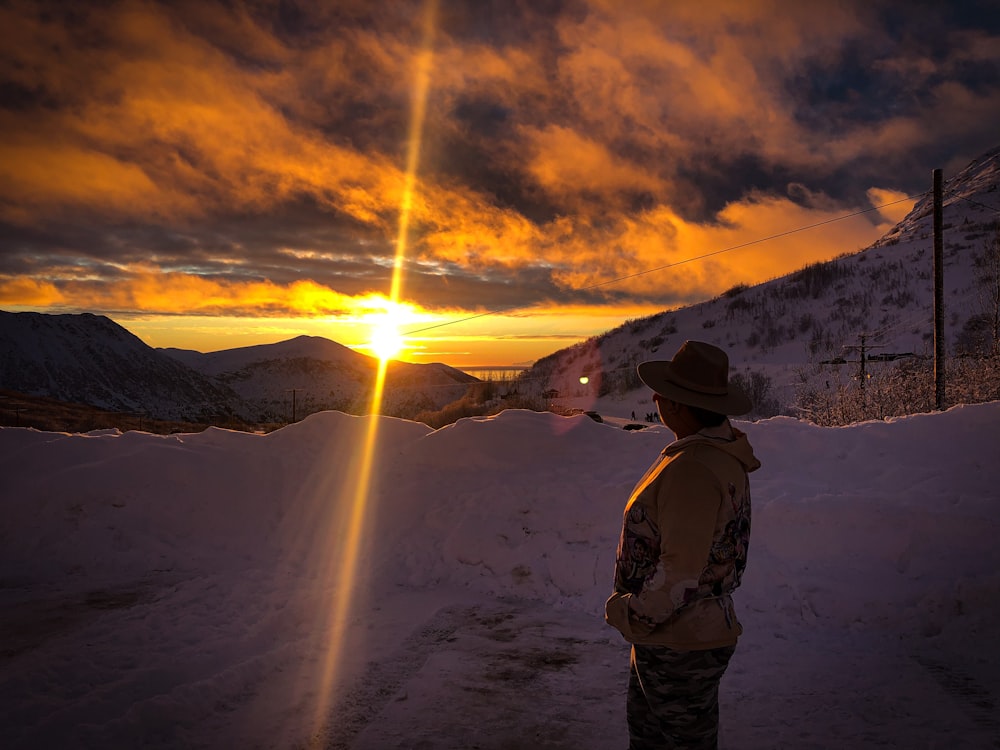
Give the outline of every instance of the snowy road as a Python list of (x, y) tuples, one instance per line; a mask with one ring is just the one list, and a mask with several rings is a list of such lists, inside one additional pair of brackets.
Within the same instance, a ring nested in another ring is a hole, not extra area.
[[(327, 747), (378, 750), (384, 748), (506, 750), (533, 748), (610, 750), (628, 745), (622, 716), (629, 649), (605, 624), (579, 612), (545, 612), (536, 603), (498, 602), (467, 608), (457, 607), (441, 610), (396, 651), (376, 664), (356, 690), (356, 706), (367, 706), (369, 713), (350, 730), (332, 738)], [(778, 748), (1000, 748), (1000, 724), (995, 683), (991, 692), (961, 665), (950, 664), (938, 654), (920, 652), (885, 635), (863, 632), (849, 634), (804, 628), (784, 633), (747, 632), (723, 684), (720, 748), (763, 750)], [(407, 665), (401, 672), (393, 669), (398, 660)], [(419, 665), (407, 657), (420, 653)]]
[[(515, 750), (522, 748), (611, 750), (628, 744), (622, 716), (629, 647), (593, 613), (546, 609), (539, 602), (495, 599), (445, 603), (455, 595), (439, 593), (413, 602), (414, 621), (386, 624), (358, 658), (355, 675), (332, 710), (328, 731), (297, 742), (218, 727), (219, 713), (244, 712), (248, 717), (237, 725), (253, 727), (252, 715), (275, 700), (277, 661), (246, 667), (232, 682), (231, 699), (184, 717), (185, 734), (149, 735), (149, 710), (143, 736), (118, 727), (122, 737), (145, 736), (151, 745), (167, 747), (180, 737), (182, 746), (211, 747), (231, 741), (248, 748), (317, 747), (344, 750), (420, 749)], [(746, 617), (747, 630), (723, 683), (721, 748), (745, 749), (870, 747), (974, 749), (1000, 747), (997, 657), (983, 658), (980, 663), (871, 630), (844, 631), (806, 625), (777, 632), (754, 629), (752, 613)], [(25, 705), (8, 702), (2, 713), (4, 736), (19, 739), (8, 748), (36, 748), (54, 741), (65, 747), (75, 746), (62, 728), (91, 720), (97, 725), (111, 721), (125, 691), (157, 693), (149, 683), (150, 673), (169, 685), (170, 597), (146, 584), (82, 596), (5, 602), (0, 618), (1, 666), (7, 682), (16, 681)], [(150, 649), (131, 666), (140, 674), (138, 685), (120, 680), (116, 688), (92, 689), (120, 659), (121, 643), (113, 634), (127, 628), (129, 619), (163, 619), (164, 655)], [(31, 714), (31, 705), (51, 679), (51, 669), (62, 669), (62, 698), (87, 695), (70, 711), (57, 712), (47, 720)], [(116, 735), (81, 733), (81, 746), (95, 747)], [(299, 646), (279, 659), (285, 665), (308, 658)], [(24, 734), (11, 729), (27, 717), (34, 726)], [(407, 611), (407, 602), (396, 602), (389, 609)], [(443, 605), (428, 614), (428, 600)]]

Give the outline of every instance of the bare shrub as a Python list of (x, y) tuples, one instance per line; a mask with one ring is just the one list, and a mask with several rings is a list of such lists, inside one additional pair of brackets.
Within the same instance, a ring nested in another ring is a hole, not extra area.
[(1000, 354), (1000, 225), (996, 225), (992, 236), (986, 241), (982, 253), (974, 256), (974, 262), (977, 272), (977, 283), (983, 323), (988, 334), (987, 341), (991, 355)]
[(735, 372), (730, 379), (732, 383), (740, 388), (749, 396), (753, 406), (752, 411), (745, 417), (751, 419), (763, 419), (778, 415), (781, 410), (779, 400), (772, 395), (772, 378), (761, 372), (748, 369), (744, 372)]
[[(808, 298), (817, 299), (824, 295), (836, 281), (847, 276), (853, 275), (853, 270), (850, 266), (833, 260), (808, 265), (791, 275), (785, 285), (786, 294), (791, 298)], [(862, 261), (865, 256), (861, 256)]]
[[(805, 386), (798, 395), (795, 408), (798, 417), (822, 426), (841, 426), (869, 420), (931, 412), (935, 409), (935, 391), (933, 363), (930, 359), (916, 358), (898, 362), (866, 374), (864, 383), (856, 376), (843, 381), (839, 373), (823, 387), (814, 384)], [(1000, 357), (958, 357), (947, 360), (945, 366), (945, 406), (1000, 400)]]
[(416, 415), (413, 419), (431, 427), (437, 429), (467, 417), (494, 415), (508, 409), (526, 409), (534, 411), (545, 411), (544, 401), (540, 397), (521, 395), (512, 395), (502, 400), (485, 403), (477, 401), (474, 397), (468, 395), (435, 411), (423, 411)]

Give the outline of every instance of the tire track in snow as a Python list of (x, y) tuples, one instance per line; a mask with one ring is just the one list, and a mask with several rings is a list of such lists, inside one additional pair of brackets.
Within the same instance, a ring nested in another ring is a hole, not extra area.
[(923, 667), (948, 694), (958, 698), (966, 712), (979, 726), (991, 732), (994, 737), (992, 747), (1000, 749), (1000, 705), (988, 689), (958, 667), (929, 657), (920, 655), (913, 657), (915, 661)]
[(557, 612), (535, 602), (497, 600), (472, 606), (444, 607), (387, 656), (369, 663), (350, 691), (331, 711), (325, 736), (315, 744), (327, 750), (384, 750), (388, 748), (439, 750), (460, 747), (484, 750), (528, 747), (565, 750), (596, 746), (592, 743), (620, 713), (618, 702), (608, 700), (609, 685), (586, 676), (593, 670), (606, 678), (607, 664), (587, 662), (597, 641), (604, 644), (617, 667), (627, 662), (602, 623), (585, 612)]
[(381, 660), (369, 662), (362, 673), (362, 679), (347, 696), (338, 701), (330, 713), (330, 725), (326, 731), (326, 735), (318, 745), (326, 750), (349, 750), (352, 741), (382, 710), (406, 681), (419, 671), (431, 653), (444, 643), (454, 640), (457, 629), (474, 618), (479, 607), (455, 607), (440, 608), (426, 624), (406, 638), (397, 649)]

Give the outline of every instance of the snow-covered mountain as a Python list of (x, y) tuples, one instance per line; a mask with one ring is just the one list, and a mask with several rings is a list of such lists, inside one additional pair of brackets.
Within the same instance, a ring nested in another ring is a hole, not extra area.
[[(225, 415), (235, 415), (251, 422), (284, 421), (329, 408), (359, 415), (367, 412), (379, 362), (325, 338), (302, 336), (279, 343), (204, 353), (177, 349), (154, 349), (107, 317), (89, 314), (0, 313), (0, 388), (118, 411), (134, 411), (159, 419), (218, 422)], [(476, 378), (443, 364), (415, 364), (392, 362), (388, 366), (382, 413), (413, 416), (424, 410), (434, 411), (462, 397)]]
[(87, 404), (114, 411), (135, 411), (160, 419), (202, 421), (218, 419), (220, 415), (241, 412), (242, 404), (238, 396), (228, 388), (152, 348), (121, 326), (106, 317), (92, 314), (70, 314), (52, 315), (28, 312), (16, 313), (0, 311), (0, 387), (27, 394), (52, 397), (67, 402)]
[[(250, 419), (254, 421), (279, 421), (323, 410), (335, 410), (361, 415), (368, 410), (379, 361), (326, 338), (309, 336), (300, 336), (286, 341), (207, 353), (176, 349), (163, 349), (164, 353), (235, 391), (251, 409)], [(382, 407), (384, 413), (411, 417), (424, 410), (434, 411), (462, 397), (471, 383), (477, 382), (476, 378), (443, 364), (419, 364), (389, 362)]]
[[(630, 321), (617, 328), (539, 360), (523, 376), (526, 387), (557, 392), (566, 403), (575, 400), (611, 414), (651, 411), (648, 392), (635, 375), (635, 364), (648, 359), (669, 358), (685, 339), (702, 339), (726, 348), (736, 373), (769, 377), (773, 386), (771, 413), (789, 412), (799, 389), (857, 377), (863, 356), (867, 371), (892, 366), (906, 356), (933, 356), (933, 195), (923, 197), (900, 223), (868, 248), (752, 287), (739, 285), (708, 301)], [(974, 348), (982, 334), (984, 316), (995, 315), (984, 293), (997, 286), (996, 273), (984, 267), (983, 258), (996, 253), (997, 219), (1000, 208), (1000, 147), (978, 158), (943, 185), (945, 340), (949, 356)]]

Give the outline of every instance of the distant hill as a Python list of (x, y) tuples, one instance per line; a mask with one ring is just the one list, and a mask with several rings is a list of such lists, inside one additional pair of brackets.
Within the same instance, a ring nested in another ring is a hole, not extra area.
[(239, 413), (244, 408), (241, 399), (227, 387), (147, 345), (120, 325), (103, 316), (88, 314), (50, 315), (30, 312), (16, 313), (0, 311), (0, 388), (36, 396), (45, 396), (67, 402), (85, 404), (114, 411), (133, 411), (162, 419), (200, 421), (210, 421), (222, 414)]
[(174, 348), (164, 348), (160, 351), (207, 375), (215, 377), (242, 370), (262, 361), (312, 359), (342, 364), (346, 367), (367, 370), (374, 368), (377, 364), (374, 360), (334, 341), (324, 338), (304, 335), (276, 343), (243, 347), (205, 353)]
[[(283, 342), (205, 353), (167, 348), (161, 351), (238, 393), (251, 410), (250, 419), (257, 421), (291, 420), (294, 405), (297, 419), (305, 414), (323, 410), (336, 410), (354, 414), (368, 413), (379, 361), (323, 337), (300, 336)], [(443, 364), (418, 364), (389, 362), (381, 412), (411, 417), (423, 410), (435, 410), (462, 397), (471, 383), (479, 382), (476, 378)]]
[[(745, 377), (764, 376), (773, 383), (773, 401), (760, 416), (789, 412), (803, 388), (827, 388), (859, 376), (863, 352), (866, 371), (894, 366), (908, 355), (933, 356), (933, 234), (932, 197), (928, 195), (894, 228), (868, 248), (752, 287), (741, 285), (705, 302), (631, 321), (605, 333), (541, 359), (522, 375), (525, 390), (557, 392), (563, 405), (585, 406), (607, 413), (642, 415), (653, 410), (648, 391), (635, 376), (635, 364), (648, 359), (668, 359), (686, 339), (702, 339), (727, 349), (734, 369)], [(1000, 207), (1000, 148), (981, 156), (944, 184), (944, 234), (945, 342), (950, 356), (974, 348), (982, 334), (984, 316), (997, 315), (986, 300), (991, 285), (995, 292), (998, 280), (983, 266), (988, 249), (997, 239), (997, 218)]]
[[(116, 411), (135, 412), (156, 419), (219, 423), (234, 415), (251, 423), (288, 421), (321, 410), (333, 409), (360, 415), (368, 412), (379, 362), (326, 338), (303, 336), (279, 343), (204, 353), (177, 349), (154, 349), (107, 317), (89, 314), (0, 313), (0, 389)], [(476, 378), (446, 365), (389, 362), (381, 413), (411, 416), (424, 410), (435, 410), (463, 396)]]

